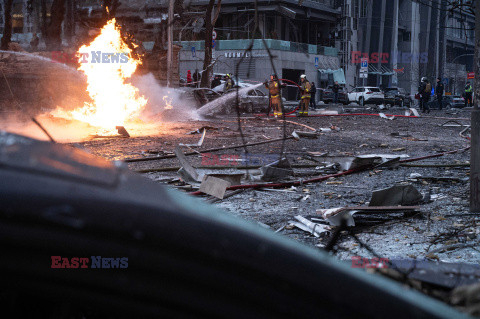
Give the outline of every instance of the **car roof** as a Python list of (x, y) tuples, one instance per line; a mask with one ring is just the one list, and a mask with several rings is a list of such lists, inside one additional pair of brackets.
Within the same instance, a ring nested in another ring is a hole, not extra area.
[(354, 88), (372, 88), (381, 89), (379, 87), (367, 86), (359, 86)]

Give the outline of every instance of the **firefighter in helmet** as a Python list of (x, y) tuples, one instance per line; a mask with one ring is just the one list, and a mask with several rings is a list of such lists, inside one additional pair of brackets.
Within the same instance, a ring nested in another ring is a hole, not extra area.
[(270, 112), (270, 108), (273, 108), (275, 117), (281, 117), (282, 115), (281, 91), (281, 88), (287, 87), (285, 86), (287, 85), (280, 83), (276, 74), (272, 74), (270, 77), (270, 81), (265, 81), (264, 83), (265, 87), (269, 90), (269, 104), (268, 115)]
[(300, 78), (300, 83), (301, 91), (300, 89), (301, 96), (301, 100), (300, 107), (299, 116), (308, 116), (308, 110), (310, 102), (311, 96), (311, 85), (309, 81), (307, 79), (305, 74), (302, 74)]
[(223, 92), (225, 93), (230, 90), (233, 89), (234, 83), (232, 79), (230, 74), (226, 74), (224, 79), (225, 81), (224, 85), (224, 89)]

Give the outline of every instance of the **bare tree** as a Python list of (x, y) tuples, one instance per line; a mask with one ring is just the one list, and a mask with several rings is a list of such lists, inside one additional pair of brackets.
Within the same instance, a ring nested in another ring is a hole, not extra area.
[(1, 40), (1, 49), (4, 50), (8, 50), (8, 46), (11, 41), (12, 31), (12, 15), (11, 15), (13, 0), (6, 0), (4, 3), (4, 31), (3, 36)]
[(61, 36), (62, 30), (62, 25), (65, 15), (66, 5), (66, 0), (53, 0), (50, 13), (50, 20), (46, 30), (47, 35), (45, 39), (47, 50), (61, 50), (62, 40)]
[(201, 87), (209, 87), (209, 83), (211, 71), (212, 55), (212, 40), (213, 30), (220, 13), (221, 7), (221, 0), (218, 0), (215, 14), (212, 16), (215, 0), (209, 0), (206, 10), (205, 27), (205, 54), (203, 67), (203, 71), (201, 79)]

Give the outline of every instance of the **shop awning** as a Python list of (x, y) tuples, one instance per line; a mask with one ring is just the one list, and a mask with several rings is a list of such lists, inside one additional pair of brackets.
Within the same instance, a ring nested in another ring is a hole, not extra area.
[(380, 68), (377, 68), (375, 65), (369, 64), (368, 69), (368, 74), (378, 75), (387, 76), (392, 76), (396, 73), (384, 66), (380, 66)]
[(332, 74), (333, 76), (333, 81), (338, 81), (339, 84), (346, 84), (346, 80), (344, 72), (345, 71), (341, 68), (337, 69), (317, 69), (318, 71), (319, 72), (323, 74)]

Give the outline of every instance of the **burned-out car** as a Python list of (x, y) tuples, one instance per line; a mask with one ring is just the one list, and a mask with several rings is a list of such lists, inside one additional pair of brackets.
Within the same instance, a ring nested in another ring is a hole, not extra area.
[[(334, 100), (333, 85), (329, 85), (327, 88), (322, 91), (321, 96), (321, 101), (322, 101), (327, 104), (329, 103), (333, 103)], [(340, 88), (338, 94), (338, 103), (345, 104), (343, 105), (348, 105), (349, 103), (348, 97), (348, 93), (347, 89), (343, 86), (340, 86)]]
[(395, 105), (397, 106), (410, 108), (411, 107), (413, 103), (412, 99), (405, 89), (397, 87), (389, 87), (384, 90), (385, 104), (389, 104), (393, 106)]

